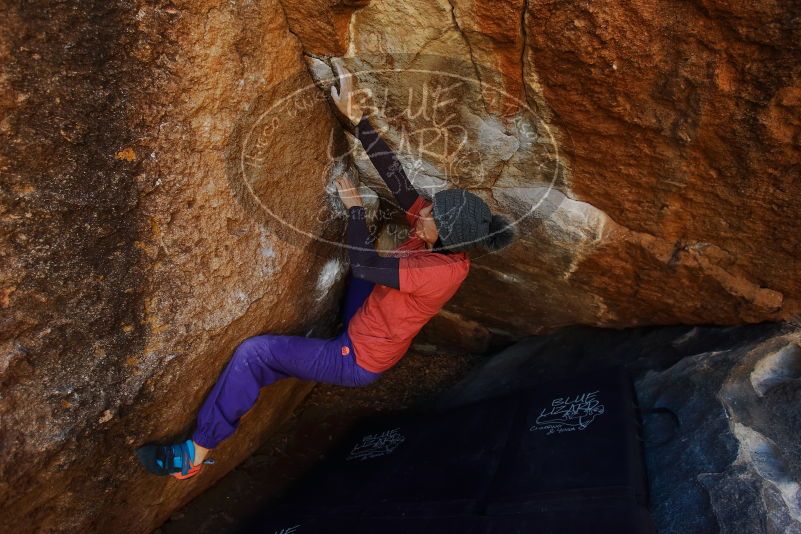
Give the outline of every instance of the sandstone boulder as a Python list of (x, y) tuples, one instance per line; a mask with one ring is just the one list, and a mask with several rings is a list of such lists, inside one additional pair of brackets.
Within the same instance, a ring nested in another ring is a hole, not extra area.
[(201, 1), (188, 3), (112, 2), (94, 5), (44, 2), (3, 4), (2, 65), (2, 192), (0, 256), (2, 323), (0, 339), (0, 529), (6, 532), (148, 532), (240, 461), (289, 415), (312, 385), (289, 381), (268, 390), (235, 439), (220, 447), (218, 464), (187, 483), (148, 476), (135, 462), (132, 449), (149, 441), (168, 440), (191, 430), (195, 412), (239, 341), (262, 332), (326, 335), (336, 321), (336, 305), (346, 265), (344, 255), (303, 234), (341, 239), (342, 220), (307, 215), (332, 212), (325, 187), (334, 172), (325, 154), (344, 139), (323, 101), (311, 101), (274, 123), (270, 111), (277, 97), (312, 84), (297, 39), (290, 33), (278, 1), (237, 4)]
[[(620, 326), (684, 323), (736, 323), (788, 318), (799, 311), (799, 214), (801, 8), (795, 4), (704, 1), (651, 5), (477, 0), (299, 0), (149, 2), (134, 0), (97, 3), (0, 2), (5, 31), (0, 36), (0, 169), (3, 195), (0, 207), (0, 527), (6, 530), (147, 532), (241, 459), (289, 412), (310, 387), (289, 381), (269, 389), (236, 438), (219, 450), (224, 462), (187, 484), (149, 478), (132, 463), (132, 447), (190, 431), (194, 413), (238, 342), (260, 332), (325, 335), (336, 323), (336, 302), (347, 263), (339, 245), (344, 225), (329, 181), (338, 173), (351, 173), (382, 199), (373, 209), (375, 229), (399, 216), (366, 159), (333, 118), (324, 97), (334, 57), (343, 60), (372, 94), (374, 118), (423, 195), (454, 185), (470, 188), (515, 221), (522, 238), (502, 254), (478, 255), (466, 284), (427, 333), (428, 340), (453, 342), (475, 350), (565, 324)], [(767, 392), (774, 376), (760, 371), (754, 381)]]
[[(517, 221), (522, 238), (512, 250), (478, 259), (466, 285), (447, 311), (482, 323), (497, 334), (531, 334), (541, 327), (580, 323), (614, 326), (642, 324), (753, 322), (788, 317), (799, 312), (798, 205), (801, 132), (799, 49), (801, 25), (797, 7), (786, 5), (750, 6), (719, 2), (649, 6), (550, 2), (453, 0), (398, 2), (375, 0), (353, 12), (349, 26), (336, 35), (348, 42), (336, 51), (323, 49), (307, 36), (312, 21), (289, 15), (320, 80), (330, 75), (320, 64), (340, 55), (374, 97), (374, 118), (399, 152), (417, 187), (426, 194), (453, 185), (470, 188)], [(376, 178), (356, 149), (357, 165), (365, 181), (376, 187)], [(301, 9), (302, 2), (285, 5), (288, 13)], [(505, 306), (486, 306), (491, 297)]]

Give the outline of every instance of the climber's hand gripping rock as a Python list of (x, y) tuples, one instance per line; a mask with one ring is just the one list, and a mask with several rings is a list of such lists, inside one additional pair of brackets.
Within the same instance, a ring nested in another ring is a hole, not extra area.
[(343, 175), (335, 180), (335, 184), (340, 198), (345, 206), (346, 209), (356, 206), (363, 206), (363, 202), (358, 190), (349, 177)]
[(336, 85), (332, 85), (330, 89), (332, 100), (340, 113), (350, 121), (352, 126), (358, 124), (363, 115), (362, 102), (365, 98), (369, 98), (369, 91), (354, 90), (354, 77), (343, 64), (341, 60), (332, 60), (338, 79), (339, 90)]

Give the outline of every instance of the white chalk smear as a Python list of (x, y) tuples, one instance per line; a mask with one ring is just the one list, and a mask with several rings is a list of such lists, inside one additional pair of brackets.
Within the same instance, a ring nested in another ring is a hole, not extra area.
[(340, 260), (334, 258), (327, 261), (324, 265), (317, 280), (316, 289), (316, 300), (321, 300), (327, 295), (329, 291), (342, 275), (344, 266)]

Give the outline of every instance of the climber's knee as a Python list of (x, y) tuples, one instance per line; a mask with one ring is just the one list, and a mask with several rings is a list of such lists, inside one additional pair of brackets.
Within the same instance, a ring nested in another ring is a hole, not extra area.
[(279, 336), (263, 335), (245, 339), (235, 350), (231, 360), (229, 370), (231, 376), (247, 383), (254, 383), (261, 387), (268, 385), (285, 376), (275, 358), (274, 344)]
[(264, 355), (269, 353), (269, 336), (256, 336), (243, 340), (236, 349), (232, 358), (232, 362), (235, 362), (235, 365), (244, 365), (249, 366), (262, 360)]

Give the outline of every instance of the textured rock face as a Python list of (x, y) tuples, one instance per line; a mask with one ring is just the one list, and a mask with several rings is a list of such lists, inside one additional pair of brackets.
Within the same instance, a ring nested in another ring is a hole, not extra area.
[[(502, 255), (481, 258), (448, 311), (501, 332), (530, 333), (538, 327), (580, 322), (603, 325), (661, 324), (680, 322), (748, 322), (785, 317), (799, 312), (799, 244), (797, 233), (801, 128), (801, 73), (798, 62), (801, 27), (799, 6), (765, 4), (758, 7), (722, 2), (669, 3), (658, 6), (564, 2), (433, 0), (400, 3), (376, 0), (353, 13), (344, 45), (333, 51), (309, 36), (311, 21), (290, 15), (291, 26), (311, 56), (342, 55), (374, 97), (377, 120), (402, 153), (418, 187), (432, 191), (449, 183), (474, 188), (497, 209), (519, 219), (520, 243)], [(364, 177), (375, 184), (367, 166), (359, 165)], [(504, 303), (504, 307), (486, 306), (490, 297)], [(325, 68), (317, 64), (317, 78), (325, 77)], [(288, 14), (302, 8), (286, 4)]]
[[(315, 122), (294, 118), (267, 130), (257, 122), (277, 83), (287, 91), (311, 82), (297, 40), (289, 33), (280, 4), (268, 1), (240, 5), (199, 1), (179, 6), (146, 2), (3, 4), (2, 65), (2, 201), (0, 376), (0, 526), (4, 532), (46, 531), (147, 532), (247, 455), (289, 413), (311, 385), (289, 381), (267, 391), (254, 413), (244, 420), (239, 436), (220, 450), (221, 465), (184, 484), (148, 476), (133, 462), (132, 448), (191, 430), (196, 410), (236, 345), (244, 338), (266, 331), (303, 335), (313, 326), (320, 336), (330, 327), (345, 265), (338, 255), (310, 240), (281, 238), (252, 199), (264, 190), (285, 209), (284, 217), (325, 206), (326, 159), (333, 123), (324, 102), (309, 102)], [(313, 217), (309, 231), (324, 233)], [(326, 223), (337, 236), (342, 224)]]
[(549, 378), (564, 377), (612, 365), (624, 365), (632, 372), (641, 408), (670, 408), (680, 420), (678, 429), (664, 414), (644, 416), (646, 465), (648, 470), (652, 516), (660, 533), (716, 532), (801, 533), (801, 454), (797, 438), (801, 423), (797, 405), (801, 390), (801, 352), (798, 326), (757, 325), (736, 327), (670, 327), (614, 331), (591, 328), (569, 328), (553, 334), (531, 338), (501, 352), (442, 398), (442, 407), (449, 407), (527, 387)]
[(149, 478), (129, 463), (132, 447), (190, 430), (195, 411), (238, 342), (260, 332), (324, 334), (331, 325), (345, 264), (338, 248), (342, 227), (325, 186), (336, 172), (353, 172), (382, 196), (379, 217), (398, 217), (364, 155), (341, 133), (317, 87), (330, 85), (330, 57), (342, 57), (373, 95), (375, 121), (399, 152), (414, 183), (427, 195), (450, 184), (470, 188), (516, 221), (522, 239), (503, 254), (477, 257), (468, 282), (428, 331), (426, 340), (478, 348), (548, 327), (578, 323), (610, 325), (753, 321), (786, 317), (799, 311), (799, 148), (801, 137), (800, 7), (796, 4), (669, 3), (647, 8), (636, 3), (589, 5), (583, 2), (325, 0), (230, 2), (15, 2), (1, 1), (5, 31), (0, 36), (0, 171), (2, 178), (0, 228), (0, 526), (5, 530), (145, 532), (243, 458), (310, 387), (289, 381), (270, 388), (237, 437), (220, 449), (221, 464), (187, 484)]
[[(799, 126), (799, 6), (785, 10), (777, 5), (757, 8), (718, 2), (653, 7), (632, 3), (619, 12), (574, 4), (565, 9), (553, 4), (535, 4), (529, 15), (532, 56), (548, 102), (571, 139), (572, 192), (602, 210), (618, 224), (616, 246), (601, 242), (598, 251), (579, 264), (577, 280), (606, 280), (597, 290), (606, 304), (619, 318), (639, 314), (647, 321), (753, 320), (798, 310), (798, 255), (796, 198), (801, 184), (797, 179), (801, 142)], [(632, 290), (611, 295), (622, 282)], [(658, 295), (678, 296), (665, 302)]]
[[(801, 424), (797, 404), (801, 391), (801, 351), (797, 332), (786, 336), (777, 336), (752, 345), (741, 345), (727, 351), (702, 353), (686, 359), (666, 371), (646, 376), (640, 383), (643, 400), (649, 405), (671, 406), (683, 417), (685, 439), (683, 444), (675, 443), (653, 450), (650, 455), (656, 505), (654, 511), (664, 525), (664, 532), (701, 531), (720, 527), (721, 533), (742, 531), (801, 533), (801, 456), (796, 437)], [(709, 510), (712, 514), (675, 514), (676, 509), (686, 510), (694, 508)], [(675, 343), (692, 342), (693, 332)]]

